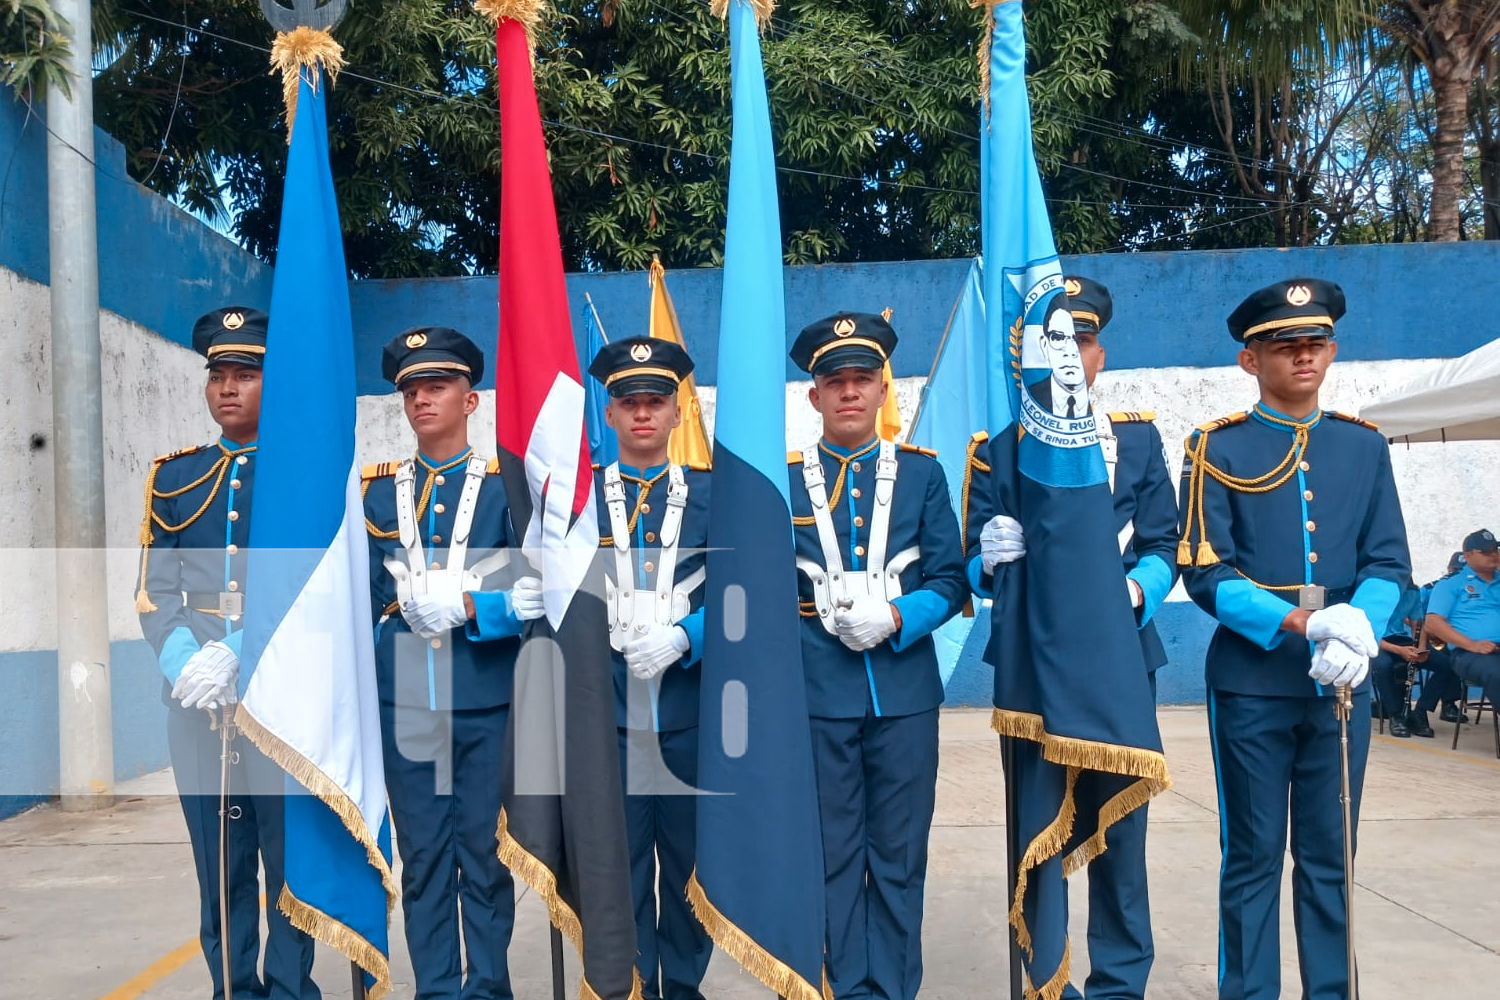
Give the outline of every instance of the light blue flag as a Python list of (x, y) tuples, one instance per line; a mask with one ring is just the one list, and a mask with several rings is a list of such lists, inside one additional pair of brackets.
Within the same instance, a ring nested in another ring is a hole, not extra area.
[[(965, 492), (967, 449), (972, 433), (987, 426), (987, 380), (985, 372), (985, 310), (982, 284), (984, 271), (982, 258), (976, 257), (971, 263), (927, 381), (923, 388), (919, 408), (907, 440), (912, 444), (937, 451), (955, 510), (959, 511), (961, 531), (966, 529)], [(933, 632), (942, 681), (949, 684), (977, 619), (962, 614), (949, 620)]]
[[(617, 461), (619, 456), (618, 441), (614, 429), (606, 425), (605, 414), (609, 396), (606, 387), (598, 379), (586, 378), (585, 383), (585, 418), (591, 462), (597, 466), (605, 466)], [(581, 360), (580, 371), (586, 373), (592, 360), (608, 342), (592, 303), (588, 301), (584, 311), (585, 355)]]
[(786, 340), (782, 253), (773, 146), (757, 20), (751, 2), (729, 2), (733, 117), (708, 544), (699, 746), (698, 851), (688, 894), (695, 912), (718, 946), (786, 1000), (822, 1000), (825, 913), (822, 845), (802, 660), (787, 460), (784, 447)]
[(390, 831), (383, 774), (370, 599), (368, 551), (355, 446), (356, 392), (353, 335), (338, 211), (329, 166), (323, 89), (318, 69), (303, 69), (289, 154), (265, 362), (241, 668), (238, 722), (259, 748), (288, 772), (285, 806), (285, 882), (278, 904), (295, 925), (342, 952), (364, 970), (372, 999), (389, 990), (387, 923), (396, 890), (390, 868)]

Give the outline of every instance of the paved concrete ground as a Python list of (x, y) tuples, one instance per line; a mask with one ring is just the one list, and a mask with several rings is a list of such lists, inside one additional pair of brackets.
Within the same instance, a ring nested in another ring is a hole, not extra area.
[[(98, 815), (70, 815), (46, 806), (0, 824), (0, 996), (74, 1000), (207, 1000), (209, 979), (195, 942), (196, 892), (188, 847), (168, 773), (131, 783), (114, 809)], [(1457, 1000), (1495, 996), (1500, 968), (1500, 762), (1494, 758), (1493, 731), (1487, 718), (1482, 727), (1466, 727), (1458, 752), (1448, 751), (1453, 727), (1436, 722), (1437, 740), (1374, 739), (1365, 794), (1356, 898), (1364, 1000), (1434, 996)], [(942, 757), (927, 899), (925, 1000), (1000, 996), (1006, 980), (1004, 846), (998, 752), (985, 712), (957, 711), (943, 714)], [(1213, 997), (1216, 947), (1217, 814), (1204, 711), (1200, 708), (1169, 708), (1159, 714), (1175, 786), (1151, 805), (1150, 865), (1157, 957), (1150, 990), (1154, 1000)], [(520, 901), (511, 959), (516, 995), (523, 1000), (546, 1000), (549, 967), (544, 911), (527, 891)], [(716, 954), (704, 991), (711, 999), (766, 1000), (770, 994), (723, 956)], [(320, 947), (316, 974), (328, 998), (350, 995), (347, 965), (334, 953)], [(1086, 976), (1085, 885), (1074, 879), (1075, 983)], [(413, 990), (397, 912), (392, 929), (395, 998), (410, 998)], [(1283, 966), (1287, 997), (1299, 995), (1289, 909), (1283, 908)]]

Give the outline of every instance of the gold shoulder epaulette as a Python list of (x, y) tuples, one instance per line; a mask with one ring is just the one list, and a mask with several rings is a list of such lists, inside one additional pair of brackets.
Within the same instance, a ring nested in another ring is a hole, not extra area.
[(1379, 432), (1378, 425), (1355, 416), (1337, 411), (1327, 410), (1324, 412), (1329, 416), (1364, 427), (1370, 430)]
[(977, 444), (986, 442), (989, 436), (987, 431), (978, 431), (971, 435), (971, 442)]
[(903, 442), (897, 445), (898, 451), (922, 454), (935, 459), (938, 455), (937, 450), (926, 448)]
[(498, 457), (492, 457), (487, 460), (486, 467), (486, 473), (491, 475), (500, 473), (501, 469), (500, 465), (500, 461)]
[(803, 452), (799, 451), (787, 451), (787, 460), (789, 465), (801, 464), (804, 460)]
[(361, 479), (366, 482), (394, 475), (400, 464), (397, 460), (364, 465), (361, 472)]
[(1197, 430), (1206, 433), (1245, 421), (1248, 417), (1248, 411), (1239, 411), (1239, 412), (1218, 418), (1198, 426)]
[(187, 447), (159, 456), (154, 459), (152, 464), (158, 466), (176, 458), (196, 453), (210, 447), (210, 445), (204, 444)]
[(1155, 420), (1155, 411), (1117, 411), (1107, 413), (1111, 423), (1151, 422)]

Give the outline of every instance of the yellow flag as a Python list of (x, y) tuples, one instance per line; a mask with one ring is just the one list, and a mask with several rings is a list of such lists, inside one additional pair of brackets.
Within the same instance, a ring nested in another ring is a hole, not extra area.
[[(878, 435), (882, 440), (895, 441), (902, 430), (902, 422), (898, 404), (892, 369), (888, 359), (883, 367), (883, 378), (887, 386), (887, 395), (879, 413), (877, 427)], [(881, 312), (888, 323), (893, 311), (889, 307)]]
[[(690, 375), (679, 386), (678, 401), (682, 416), (681, 424), (672, 432), (669, 442), (669, 459), (674, 463), (708, 469), (711, 465), (711, 447), (706, 432), (694, 376)], [(674, 306), (665, 284), (665, 270), (658, 259), (653, 259), (648, 278), (652, 294), (649, 315), (649, 336), (678, 344), (686, 349)]]

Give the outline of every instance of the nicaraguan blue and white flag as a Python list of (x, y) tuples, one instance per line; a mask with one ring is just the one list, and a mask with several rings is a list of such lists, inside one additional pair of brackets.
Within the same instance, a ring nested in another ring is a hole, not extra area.
[(254, 515), (247, 578), (238, 722), (255, 744), (289, 773), (285, 806), (285, 884), (278, 904), (296, 926), (341, 951), (364, 971), (372, 1000), (389, 991), (387, 921), (396, 890), (390, 868), (390, 832), (383, 775), (370, 602), (369, 563), (355, 445), (356, 395), (353, 337), (338, 211), (328, 161), (323, 86), (318, 68), (304, 68), (289, 152), (264, 372)]

